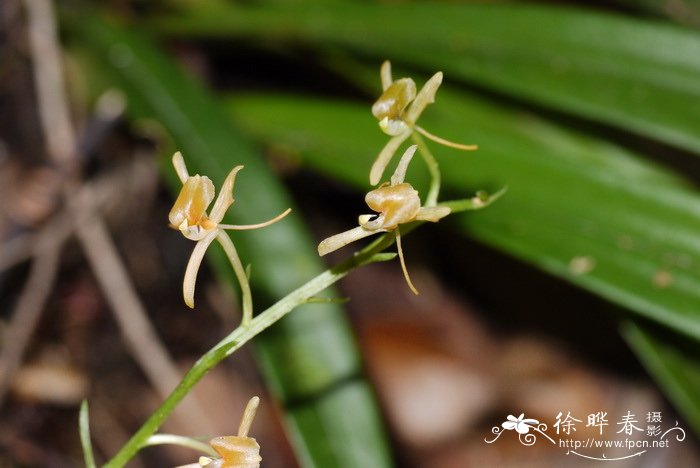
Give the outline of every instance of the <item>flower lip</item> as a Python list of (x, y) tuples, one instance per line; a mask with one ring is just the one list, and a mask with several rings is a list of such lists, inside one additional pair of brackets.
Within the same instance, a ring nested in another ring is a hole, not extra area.
[(404, 276), (409, 287), (414, 293), (419, 294), (410, 279), (403, 256), (399, 225), (418, 220), (436, 222), (450, 213), (450, 208), (441, 206), (422, 207), (418, 192), (408, 183), (404, 181), (408, 167), (417, 149), (417, 145), (413, 145), (406, 150), (389, 182), (383, 184), (379, 187), (367, 193), (365, 200), (368, 206), (379, 214), (365, 214), (358, 217), (359, 226), (349, 230), (324, 239), (318, 246), (318, 253), (322, 256), (341, 248), (350, 243), (376, 233), (393, 231), (396, 239), (397, 250)]
[(171, 226), (181, 229), (182, 222), (186, 222), (188, 226), (198, 225), (207, 219), (206, 210), (214, 199), (215, 191), (212, 181), (206, 176), (195, 175), (187, 178), (183, 185), (177, 198), (169, 214), (169, 219)]
[(403, 78), (393, 82), (383, 93), (372, 106), (372, 114), (379, 120), (386, 118), (392, 120), (396, 120), (400, 119), (403, 112), (416, 97), (416, 86), (414, 81), (409, 78)]
[(383, 222), (381, 227), (390, 230), (396, 228), (399, 224), (403, 224), (411, 221), (415, 219), (421, 207), (421, 202), (417, 191), (408, 183), (403, 183), (393, 185), (383, 186), (371, 191), (366, 195), (365, 200), (368, 206), (373, 210), (382, 214)]

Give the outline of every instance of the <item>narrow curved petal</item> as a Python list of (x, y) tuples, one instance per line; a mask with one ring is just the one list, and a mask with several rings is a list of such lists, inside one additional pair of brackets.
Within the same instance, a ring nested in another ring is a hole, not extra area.
[(221, 229), (232, 230), (249, 230), (256, 229), (268, 226), (275, 223), (283, 218), (293, 210), (289, 208), (277, 216), (267, 221), (255, 224), (249, 225), (234, 225), (220, 224), (217, 226)]
[(233, 191), (236, 175), (245, 166), (239, 165), (232, 169), (226, 178), (209, 216), (214, 223), (219, 224), (223, 218), (226, 212), (233, 202), (234, 200), (233, 195)]
[(382, 90), (384, 91), (393, 83), (391, 65), (390, 61), (386, 60), (381, 66), (380, 71), (380, 75), (382, 86)]
[(183, 284), (183, 294), (184, 300), (187, 306), (194, 309), (194, 294), (197, 274), (206, 250), (217, 235), (218, 230), (214, 230), (196, 244), (191, 255), (186, 268)]
[(177, 174), (181, 182), (184, 184), (189, 177), (188, 171), (181, 152), (177, 151), (172, 158), (172, 163)]
[(411, 132), (408, 131), (405, 133), (394, 137), (390, 139), (382, 150), (373, 164), (370, 173), (370, 185), (377, 185), (382, 177), (385, 169), (394, 154), (403, 142), (410, 136)]
[(417, 149), (417, 145), (412, 145), (406, 150), (402, 156), (398, 165), (394, 173), (391, 178), (391, 185), (397, 185), (403, 183), (405, 178), (406, 173), (409, 165)]
[(406, 266), (403, 254), (402, 246), (401, 241), (400, 230), (396, 228), (395, 233), (397, 249), (401, 265), (405, 279), (408, 285), (411, 290), (415, 295), (419, 295), (418, 291), (415, 287), (412, 282)]
[(438, 72), (433, 75), (418, 93), (415, 99), (406, 112), (405, 119), (410, 125), (414, 124), (426, 107), (430, 104), (434, 102), (436, 93), (442, 82), (443, 76), (442, 72)]
[(374, 234), (381, 231), (368, 230), (360, 226), (352, 229), (327, 238), (318, 244), (318, 252), (320, 256), (323, 256), (345, 246), (350, 243), (360, 239)]
[(414, 125), (414, 129), (431, 140), (448, 147), (451, 147), (459, 150), (468, 151), (473, 151), (478, 150), (478, 145), (472, 145), (474, 144), (467, 145), (454, 142), (445, 139), (431, 133), (426, 130), (418, 125)]
[(245, 409), (244, 414), (241, 420), (238, 431), (238, 437), (247, 437), (249, 430), (251, 426), (256, 413), (260, 402), (260, 398), (254, 395), (249, 401)]

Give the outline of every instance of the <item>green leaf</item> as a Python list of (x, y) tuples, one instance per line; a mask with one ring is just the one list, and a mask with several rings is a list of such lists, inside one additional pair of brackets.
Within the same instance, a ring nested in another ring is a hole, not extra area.
[[(459, 142), (479, 143), (478, 153), (463, 153), (432, 145), (442, 169), (445, 192), (464, 194), (480, 187), (509, 185), (508, 195), (487, 210), (462, 215), (459, 224), (464, 232), (624, 307), (643, 317), (700, 341), (700, 314), (696, 307), (700, 294), (700, 239), (700, 196), (681, 178), (611, 144), (565, 130), (536, 117), (493, 104), (470, 95), (443, 89), (420, 124), (437, 134)], [(288, 145), (311, 167), (365, 190), (367, 185), (367, 168), (386, 139), (369, 116), (368, 107), (345, 102), (283, 96), (249, 96), (233, 98), (229, 107), (234, 118), (258, 138), (279, 146)], [(684, 363), (664, 362), (666, 354), (657, 357), (657, 377), (666, 364), (677, 372), (694, 372)], [(426, 169), (414, 164), (406, 180), (420, 180)], [(644, 348), (635, 348), (644, 362), (656, 358), (645, 355)], [(700, 425), (698, 414), (684, 413), (696, 426)], [(693, 405), (700, 404), (697, 394), (692, 396)], [(688, 404), (679, 402), (679, 408), (685, 411)]]
[(692, 426), (696, 434), (700, 434), (700, 401), (698, 397), (698, 390), (700, 386), (700, 348), (697, 343), (692, 343), (671, 334), (663, 334), (651, 327), (627, 320), (623, 325), (622, 332), (629, 345), (641, 359), (643, 364), (650, 374), (654, 376), (671, 400), (678, 408)]
[[(304, 466), (366, 467), (369, 459), (372, 466), (382, 467), (390, 464), (384, 434), (371, 393), (361, 375), (359, 360), (342, 308), (335, 303), (305, 305), (278, 323), (257, 340), (256, 347), (265, 376), (272, 391), (287, 411), (288, 426), (298, 454), (304, 454)], [(109, 78), (110, 84), (126, 91), (132, 116), (150, 116), (164, 125), (184, 155), (191, 172), (209, 175), (218, 187), (233, 165), (244, 164), (245, 168), (237, 177), (230, 222), (241, 224), (254, 223), (274, 216), (293, 204), (283, 188), (261, 158), (236, 131), (213, 98), (198, 84), (184, 74), (145, 37), (131, 29), (117, 28), (95, 16), (85, 15), (68, 21), (69, 30), (93, 60), (93, 71)], [(244, 261), (253, 262), (251, 282), (259, 310), (323, 270), (314, 246), (299, 216), (295, 214), (268, 228), (249, 232), (235, 233), (234, 240)], [(218, 273), (226, 282), (235, 283), (233, 272), (221, 255), (217, 255)], [(355, 410), (332, 413), (322, 410), (328, 396)], [(361, 453), (327, 448), (361, 444), (355, 438), (365, 444)], [(309, 422), (305, 415), (309, 408), (320, 416)], [(345, 386), (354, 388), (354, 392), (346, 397)], [(183, 249), (194, 246), (183, 239)], [(167, 166), (167, 174), (172, 180), (173, 170)], [(342, 432), (345, 440), (334, 439)]]
[(428, 71), (443, 70), (449, 80), (474, 84), (597, 121), (608, 123), (700, 153), (700, 135), (696, 124), (700, 119), (700, 106), (694, 105), (700, 97), (700, 34), (672, 25), (575, 8), (520, 4), (427, 4), (390, 5), (349, 3), (337, 5), (316, 5), (312, 8), (300, 6), (197, 8), (176, 16), (156, 18), (152, 24), (158, 30), (167, 34), (225, 38), (245, 36), (278, 40), (282, 43), (302, 40), (320, 47), (339, 46), (376, 58), (377, 63), (386, 58), (424, 68)]
[(82, 446), (85, 464), (86, 468), (96, 468), (92, 446), (90, 433), (89, 414), (89, 409), (87, 400), (83, 400), (80, 407), (79, 418), (79, 425), (80, 441)]
[[(509, 186), (508, 195), (488, 209), (460, 217), (460, 225), (472, 236), (533, 263), (546, 270), (681, 333), (700, 340), (700, 315), (696, 306), (700, 293), (700, 266), (694, 260), (700, 256), (700, 199), (681, 178), (640, 160), (620, 148), (561, 129), (535, 117), (500, 108), (469, 95), (442, 89), (437, 102), (420, 123), (432, 132), (456, 141), (478, 143), (481, 150), (471, 154), (438, 147), (445, 192), (462, 194), (483, 187)], [(346, 102), (277, 96), (248, 96), (234, 99), (231, 108), (236, 120), (259, 138), (275, 144), (287, 144), (301, 152), (305, 163), (327, 174), (366, 189), (367, 168), (386, 139), (369, 117), (368, 108)], [(413, 181), (415, 171), (425, 171), (415, 164), (406, 179)], [(591, 271), (581, 271), (576, 264), (590, 262)], [(664, 277), (670, 277), (669, 284), (664, 284)]]
[(700, 0), (681, 0), (673, 2), (666, 0), (614, 0), (614, 2), (634, 10), (646, 12), (668, 17), (679, 23), (695, 27), (700, 27)]

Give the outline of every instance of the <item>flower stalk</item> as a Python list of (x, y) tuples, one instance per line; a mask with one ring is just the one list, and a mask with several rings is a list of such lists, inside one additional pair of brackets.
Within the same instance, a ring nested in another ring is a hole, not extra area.
[[(165, 421), (179, 403), (201, 379), (207, 372), (266, 329), (300, 305), (308, 304), (321, 292), (355, 269), (368, 264), (392, 260), (396, 257), (396, 253), (382, 253), (385, 249), (395, 242), (395, 237), (391, 232), (380, 237), (342, 263), (325, 271), (298, 288), (258, 315), (245, 325), (241, 325), (224, 338), (201, 357), (185, 375), (180, 383), (112, 459), (105, 464), (104, 468), (118, 468), (124, 466), (141, 449), (146, 446), (149, 439)], [(490, 196), (482, 194), (473, 198), (439, 204), (448, 208), (454, 213), (484, 208), (500, 197), (506, 190), (502, 190)], [(424, 222), (416, 221), (404, 226), (403, 231), (404, 236)]]

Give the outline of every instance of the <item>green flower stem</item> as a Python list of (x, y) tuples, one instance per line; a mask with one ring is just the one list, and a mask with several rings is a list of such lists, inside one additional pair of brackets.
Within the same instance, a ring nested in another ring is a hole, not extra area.
[(149, 437), (144, 444), (143, 447), (160, 445), (175, 445), (192, 449), (213, 457), (217, 457), (219, 456), (210, 445), (201, 441), (188, 437), (171, 434), (156, 434)]
[[(391, 260), (396, 257), (396, 253), (382, 253), (382, 251), (394, 243), (396, 239), (393, 233), (383, 235), (348, 259), (337, 266), (327, 270), (298, 288), (245, 324), (242, 324), (201, 357), (185, 375), (180, 383), (160, 406), (112, 459), (105, 464), (104, 468), (115, 468), (124, 466), (140, 449), (149, 445), (149, 440), (178, 404), (207, 372), (228, 356), (232, 354), (253, 338), (297, 307), (314, 301), (316, 295), (342, 278), (355, 268), (371, 263)], [(484, 208), (501, 196), (504, 190), (493, 195), (442, 204), (450, 207), (453, 213)], [(424, 222), (412, 222), (401, 228), (404, 236)], [(226, 250), (226, 240), (221, 243)]]
[(84, 460), (86, 468), (95, 468), (96, 466), (91, 441), (89, 423), (89, 409), (87, 400), (83, 400), (80, 407), (79, 418), (80, 439), (83, 450)]
[(247, 273), (241, 262), (236, 249), (231, 239), (225, 231), (219, 230), (217, 235), (217, 239), (223, 248), (232, 265), (241, 289), (242, 301), (242, 321), (241, 326), (245, 326), (249, 325), (252, 319), (253, 311), (252, 296)]
[(436, 206), (441, 184), (441, 175), (437, 161), (432, 154), (421, 135), (414, 130), (411, 135), (413, 140), (418, 146), (419, 151), (427, 166), (431, 176), (430, 187), (425, 201), (424, 206), (429, 207)]
[(326, 271), (295, 290), (253, 319), (246, 325), (241, 325), (200, 358), (187, 373), (179, 384), (168, 397), (112, 459), (105, 464), (105, 468), (115, 468), (124, 466), (140, 449), (148, 445), (147, 441), (158, 429), (178, 404), (189, 392), (196, 383), (211, 369), (228, 356), (232, 354), (257, 335), (298, 306), (306, 303), (313, 297), (343, 277), (355, 268), (366, 264), (394, 259), (395, 254), (381, 254), (380, 252), (394, 241), (394, 235), (385, 235), (343, 263)]

